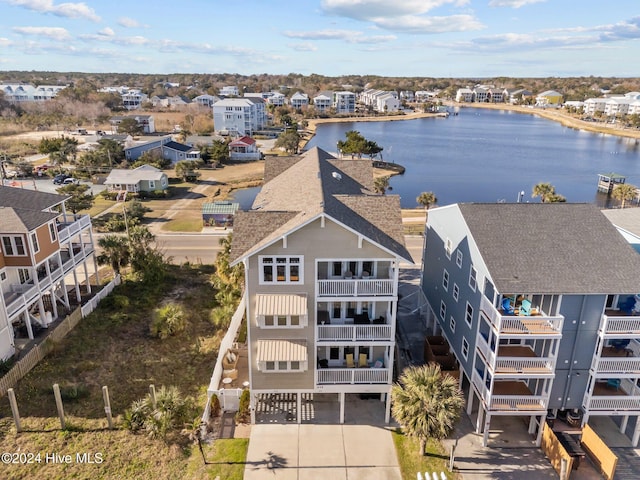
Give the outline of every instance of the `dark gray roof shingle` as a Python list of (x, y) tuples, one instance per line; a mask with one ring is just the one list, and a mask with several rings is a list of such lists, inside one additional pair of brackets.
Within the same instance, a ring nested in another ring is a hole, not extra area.
[(472, 236), (487, 266), (497, 290), (502, 293), (604, 294), (640, 293), (640, 257), (616, 230), (594, 204), (553, 203), (549, 204), (516, 203), (512, 204), (459, 204), (460, 210)]

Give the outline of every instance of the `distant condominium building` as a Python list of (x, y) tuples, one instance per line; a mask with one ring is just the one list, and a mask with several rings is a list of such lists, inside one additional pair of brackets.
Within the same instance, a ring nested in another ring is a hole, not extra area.
[(4, 94), (4, 98), (11, 103), (34, 102), (41, 102), (50, 100), (56, 97), (59, 92), (67, 87), (65, 86), (42, 85), (36, 86), (28, 84), (0, 84), (0, 89)]
[(355, 105), (356, 97), (353, 92), (345, 91), (341, 91), (339, 92), (333, 92), (332, 105), (335, 110), (337, 114), (351, 113), (355, 113)]
[(214, 127), (217, 132), (238, 136), (252, 135), (257, 130), (264, 128), (266, 121), (265, 103), (261, 98), (251, 97), (243, 97), (241, 98), (229, 98), (218, 101), (213, 106), (213, 111)]

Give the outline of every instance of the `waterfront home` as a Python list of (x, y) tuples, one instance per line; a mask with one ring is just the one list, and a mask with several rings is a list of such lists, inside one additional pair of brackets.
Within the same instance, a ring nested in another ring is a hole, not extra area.
[(333, 92), (332, 99), (332, 108), (334, 108), (337, 114), (354, 113), (355, 111), (355, 95), (353, 92), (345, 91), (341, 91), (339, 92)]
[(476, 415), (475, 427), (486, 446), (492, 419), (496, 416), (515, 416), (528, 420), (528, 431), (540, 442), (545, 417), (563, 412), (578, 426), (586, 424), (591, 416), (617, 416), (621, 418), (621, 432), (629, 434), (635, 447), (640, 437), (640, 323), (638, 295), (640, 288), (640, 257), (596, 207), (590, 204), (500, 203), (494, 204), (456, 204), (429, 210), (423, 258), (422, 288), (428, 301), (428, 328), (432, 334), (443, 336), (459, 363), (460, 383), (467, 399), (467, 414)]
[(29, 340), (33, 340), (39, 331), (65, 316), (74, 303), (81, 303), (81, 293), (91, 293), (90, 277), (88, 271), (89, 263), (97, 273), (97, 264), (89, 215), (72, 214), (65, 209), (69, 196), (11, 187), (0, 186), (0, 360), (6, 360), (16, 352), (16, 347), (24, 346)]
[(320, 94), (313, 98), (313, 104), (315, 109), (320, 112), (325, 112), (329, 111), (332, 105), (332, 101), (331, 92), (320, 93)]
[[(340, 423), (345, 423), (345, 403), (358, 394), (376, 395), (386, 402), (386, 422), (390, 417), (390, 396), (396, 352), (395, 339), (399, 269), (400, 261), (412, 261), (404, 243), (399, 196), (374, 194), (372, 164), (367, 160), (339, 160), (319, 148), (313, 148), (299, 157), (288, 158), (268, 157), (265, 163), (264, 184), (250, 211), (236, 213), (230, 257), (231, 264), (244, 264), (251, 420), (255, 424), (257, 407), (283, 395), (293, 398), (297, 406), (292, 420), (301, 423), (302, 395), (325, 393), (338, 398), (339, 406), (334, 413)], [(314, 403), (310, 395), (304, 401)]]
[(230, 160), (237, 161), (253, 161), (261, 159), (261, 152), (258, 150), (257, 143), (254, 139), (248, 136), (244, 136), (229, 143), (229, 150)]
[(291, 96), (290, 101), (291, 107), (298, 110), (305, 109), (309, 104), (309, 98), (307, 94), (299, 92), (296, 92)]
[(227, 98), (219, 101), (213, 104), (213, 112), (214, 126), (217, 132), (229, 135), (238, 136), (251, 135), (257, 130), (264, 128), (266, 121), (266, 115), (264, 102), (261, 98), (253, 97), (243, 97), (241, 98)]
[(457, 90), (456, 94), (456, 98), (455, 98), (457, 102), (473, 102), (475, 98), (474, 91), (469, 88), (461, 88)]
[(535, 101), (536, 105), (542, 107), (557, 107), (561, 105), (563, 101), (563, 95), (555, 90), (547, 90), (537, 95)]

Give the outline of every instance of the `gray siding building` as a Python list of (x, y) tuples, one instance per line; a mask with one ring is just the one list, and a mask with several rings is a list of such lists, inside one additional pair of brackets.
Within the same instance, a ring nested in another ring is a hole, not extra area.
[[(640, 416), (640, 307), (636, 294), (640, 293), (640, 258), (599, 210), (591, 204), (457, 204), (430, 210), (425, 235), (422, 287), (429, 303), (429, 329), (445, 337), (460, 365), (460, 383), (467, 396), (467, 413), (478, 410), (476, 431), (483, 434), (486, 445), (492, 415), (529, 416), (529, 431), (539, 443), (544, 419), (561, 411), (578, 423), (586, 424), (591, 415), (618, 415), (623, 417), (622, 430), (626, 430), (628, 418)], [(636, 446), (640, 437), (640, 421), (628, 434)]]

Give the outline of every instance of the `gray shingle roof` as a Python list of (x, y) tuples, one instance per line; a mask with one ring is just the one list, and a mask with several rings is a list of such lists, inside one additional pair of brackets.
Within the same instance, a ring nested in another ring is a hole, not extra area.
[[(401, 257), (411, 261), (411, 257), (404, 245), (399, 197), (395, 195), (383, 196), (372, 193), (373, 172), (370, 160), (338, 160), (320, 148), (314, 148), (301, 156), (299, 160), (282, 162), (268, 157), (265, 166), (265, 178), (269, 178), (256, 198), (251, 211), (237, 215), (234, 224), (234, 235), (231, 258), (235, 261), (262, 248), (294, 228), (323, 213), (340, 222)], [(272, 161), (279, 162), (278, 166), (269, 166)], [(283, 169), (285, 163), (291, 166)], [(281, 172), (276, 176), (272, 175), (277, 171)]]
[(47, 212), (45, 211), (64, 202), (68, 196), (11, 187), (0, 186), (0, 227), (3, 232), (25, 232), (33, 230), (43, 224), (59, 216), (56, 212)]
[(640, 293), (640, 257), (616, 230), (595, 205), (562, 203), (540, 204), (517, 203), (513, 204), (460, 204), (459, 208), (486, 264), (497, 290), (502, 293), (604, 294)]

